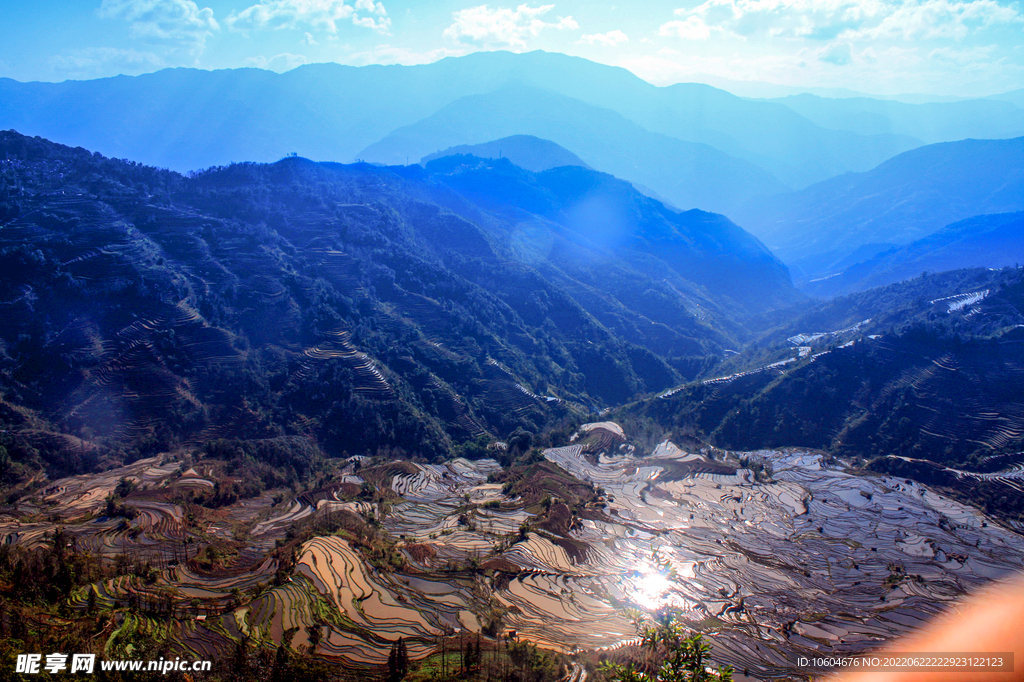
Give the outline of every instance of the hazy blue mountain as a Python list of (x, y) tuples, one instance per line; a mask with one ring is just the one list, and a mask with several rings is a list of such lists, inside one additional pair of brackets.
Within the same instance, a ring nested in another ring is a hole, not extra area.
[(954, 222), (976, 215), (1024, 211), (1024, 137), (1005, 140), (968, 140), (930, 145), (904, 153), (865, 173), (848, 173), (790, 194), (751, 202), (731, 216), (763, 241), (794, 270), (794, 279), (799, 282), (838, 273), (844, 260), (859, 247), (871, 244), (907, 245)]
[(1010, 138), (1024, 135), (1024, 110), (1010, 102), (993, 99), (978, 99), (950, 102), (936, 102), (913, 104), (896, 101), (860, 97), (831, 99), (808, 94), (802, 94), (773, 100), (790, 108), (824, 128), (850, 131), (865, 135), (892, 134), (912, 136), (928, 144), (970, 138)]
[(527, 170), (538, 172), (562, 166), (576, 166), (590, 168), (585, 162), (572, 152), (553, 142), (530, 135), (514, 135), (501, 139), (474, 145), (459, 145), (422, 157), (421, 163), (427, 163), (435, 159), (453, 155), (471, 155), (481, 158), (507, 158), (514, 164)]
[(999, 100), (1009, 102), (1020, 108), (1024, 109), (1024, 89), (1020, 89), (990, 97), (989, 99)]
[[(618, 266), (628, 263), (646, 278), (660, 279), (671, 273), (702, 287), (710, 298), (726, 308), (734, 302), (748, 313), (789, 304), (802, 298), (792, 289), (788, 269), (758, 240), (723, 216), (698, 210), (677, 212), (646, 196), (627, 183), (610, 175), (574, 166), (565, 166), (534, 174), (514, 166), (508, 159), (485, 160), (470, 156), (451, 156), (432, 161), (425, 166), (430, 177), (512, 224), (516, 256), (533, 262), (541, 254), (564, 272), (572, 273), (571, 280), (586, 281), (595, 289), (609, 289), (609, 274), (600, 263)], [(531, 216), (509, 213), (509, 206), (528, 212)], [(654, 309), (644, 314), (658, 317)]]
[(459, 99), (432, 115), (412, 125), (399, 128), (383, 139), (361, 151), (358, 156), (364, 160), (386, 164), (403, 164), (407, 158), (417, 159), (433, 151), (463, 144), (476, 144), (518, 133), (542, 137), (574, 151), (588, 165), (627, 180), (645, 185), (683, 208), (698, 208), (720, 212), (727, 211), (748, 196), (783, 192), (787, 188), (767, 172), (751, 163), (730, 156), (708, 145), (689, 142), (651, 132), (610, 110), (597, 107), (552, 92), (524, 86), (512, 86), (484, 95), (474, 95)]
[(916, 277), (923, 272), (938, 272), (977, 267), (1000, 268), (1024, 263), (1024, 212), (976, 216), (950, 225), (935, 233), (901, 248), (891, 249), (847, 268), (839, 275), (803, 285), (803, 289), (814, 296), (834, 295), (872, 288)]
[[(0, 80), (0, 126), (97, 151), (112, 157), (123, 157), (162, 167), (183, 171), (242, 160), (271, 161), (298, 149), (308, 131), (293, 123), (310, 117), (311, 112), (288, 95), (280, 76), (253, 68), (210, 72), (187, 69), (171, 69), (136, 77), (121, 76), (91, 81), (70, 81), (62, 83), (20, 83), (7, 79)], [(334, 151), (328, 143), (326, 153)]]
[(624, 70), (561, 54), (490, 52), (445, 59), (430, 65), (353, 67), (334, 64), (306, 65), (283, 74), (253, 69), (209, 71), (170, 69), (141, 76), (58, 83), (22, 83), (0, 78), (0, 129), (7, 128), (159, 166), (183, 171), (238, 161), (273, 161), (291, 153), (319, 160), (351, 161), (359, 151), (396, 129), (417, 122), (460, 98), (518, 84), (545, 89), (614, 111), (649, 130), (689, 141), (704, 143), (761, 166), (795, 188), (850, 170), (867, 170), (890, 156), (920, 144), (914, 139), (892, 135), (872, 136), (823, 129), (783, 105), (742, 99), (708, 86), (690, 84), (658, 88)]
[(822, 128), (788, 108), (776, 103), (742, 99), (707, 85), (690, 83), (668, 86), (655, 97), (632, 97), (617, 104), (603, 103), (653, 131), (714, 146), (733, 155), (760, 165), (791, 186), (800, 188), (844, 172), (867, 170), (901, 152), (920, 146), (921, 141), (911, 136), (890, 134), (866, 135)]
[(559, 93), (593, 105), (613, 110), (647, 129), (684, 140), (708, 144), (739, 158), (761, 165), (787, 184), (800, 187), (846, 171), (867, 170), (896, 154), (920, 145), (920, 141), (904, 136), (867, 136), (823, 129), (786, 107), (778, 104), (744, 99), (710, 86), (690, 83), (657, 88), (624, 69), (599, 64), (577, 57), (536, 51), (518, 55), (506, 52), (477, 53), (459, 59), (465, 72), (491, 74), (491, 83), (519, 83)]
[(273, 161), (293, 152), (314, 159), (351, 161), (359, 150), (399, 126), (416, 121), (457, 98), (476, 91), (488, 91), (507, 80), (507, 74), (490, 74), (453, 59), (430, 65), (353, 67), (333, 63), (306, 65), (283, 74), (256, 69), (204, 70), (176, 68), (138, 76), (58, 83), (23, 83), (0, 78), (0, 126), (95, 150), (105, 154), (183, 171), (238, 161)]

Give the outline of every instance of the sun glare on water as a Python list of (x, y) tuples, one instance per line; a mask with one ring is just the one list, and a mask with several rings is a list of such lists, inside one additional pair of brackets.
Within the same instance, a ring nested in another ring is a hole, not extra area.
[(643, 565), (637, 568), (638, 577), (634, 579), (632, 596), (633, 602), (646, 609), (655, 610), (667, 605), (670, 600), (671, 582), (662, 571), (649, 565)]

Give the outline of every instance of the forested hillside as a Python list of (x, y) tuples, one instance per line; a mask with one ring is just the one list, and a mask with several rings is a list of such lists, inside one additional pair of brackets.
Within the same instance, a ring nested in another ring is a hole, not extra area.
[(696, 376), (725, 348), (747, 334), (742, 323), (754, 310), (799, 300), (786, 271), (758, 242), (724, 218), (696, 211), (676, 214), (612, 177), (577, 167), (534, 174), (503, 162), (456, 156), (412, 169), (316, 164), (295, 157), (270, 165), (245, 164), (213, 169), (187, 177), (7, 132), (1, 138), (0, 301), (4, 316), (0, 379), (5, 446), (17, 463), (45, 463), (53, 473), (82, 471), (97, 464), (218, 438), (261, 439), (308, 434), (330, 455), (394, 451), (433, 459), (475, 445), (477, 438), (550, 428), (571, 413), (625, 401)]

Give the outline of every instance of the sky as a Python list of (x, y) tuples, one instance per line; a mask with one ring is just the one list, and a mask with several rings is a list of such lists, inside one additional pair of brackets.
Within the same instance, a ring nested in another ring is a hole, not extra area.
[(1024, 6), (1001, 0), (718, 0), (627, 3), (562, 0), (546, 3), (473, 4), (473, 0), (147, 0), (1, 0), (0, 5), (0, 76), (21, 80), (61, 81), (146, 73), (168, 67), (219, 68), (257, 67), (282, 72), (306, 63), (331, 62), (354, 65), (426, 63), (483, 50), (560, 52), (626, 68), (651, 83), (704, 82), (742, 92), (745, 82), (765, 82), (802, 89), (834, 88), (874, 94), (921, 93), (946, 96), (983, 96), (1024, 88)]

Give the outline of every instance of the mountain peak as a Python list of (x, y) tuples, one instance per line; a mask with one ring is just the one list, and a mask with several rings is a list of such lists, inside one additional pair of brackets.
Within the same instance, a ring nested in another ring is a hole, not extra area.
[(475, 145), (458, 145), (423, 157), (421, 163), (425, 164), (433, 160), (447, 156), (461, 154), (467, 154), (482, 158), (506, 158), (516, 165), (527, 170), (537, 172), (563, 166), (579, 166), (585, 168), (591, 168), (574, 153), (552, 141), (531, 135), (518, 134)]

